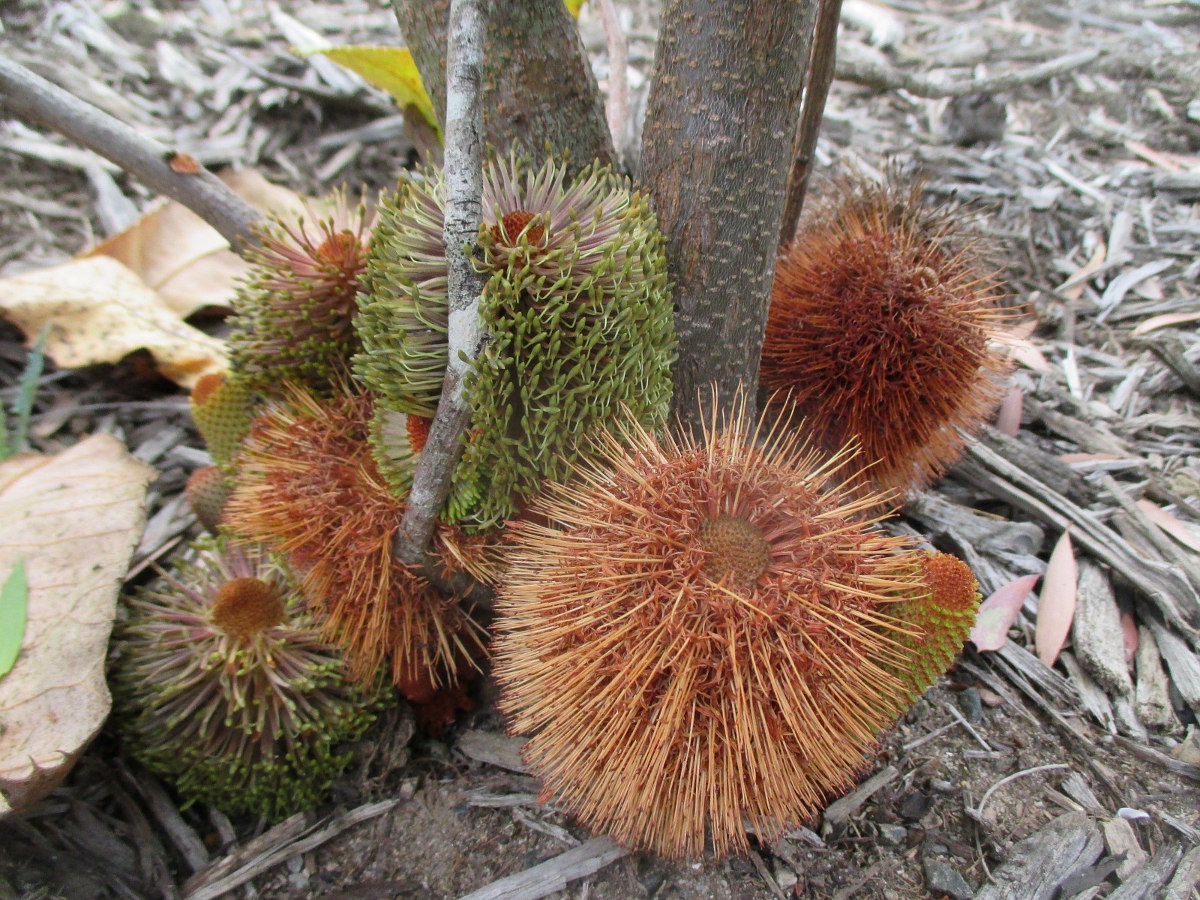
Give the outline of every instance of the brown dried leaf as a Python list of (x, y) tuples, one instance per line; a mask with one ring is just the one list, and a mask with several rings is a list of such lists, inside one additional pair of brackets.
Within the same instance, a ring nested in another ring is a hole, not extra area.
[(0, 818), (38, 801), (61, 783), (84, 748), (100, 729), (112, 705), (105, 680), (105, 659), (120, 583), (145, 525), (144, 497), (154, 471), (132, 457), (120, 442), (108, 435), (94, 435), (55, 457), (25, 455), (0, 463), (0, 571), (10, 571), (18, 559), (24, 560), (29, 582), (27, 630), (14, 668), (0, 683)]
[(1046, 666), (1053, 666), (1069, 634), (1076, 607), (1078, 573), (1068, 529), (1063, 532), (1050, 557), (1044, 577), (1042, 590), (1039, 600), (1035, 637), (1035, 647), (1039, 658)]
[[(117, 260), (140, 277), (145, 284), (158, 292), (170, 309), (182, 319), (205, 307), (232, 308), (236, 280), (245, 274), (247, 265), (215, 230), (189, 209), (172, 200), (155, 207), (124, 231), (108, 239), (87, 252), (84, 257), (107, 256)], [(255, 171), (234, 172), (219, 176), (241, 197), (261, 210), (290, 216), (303, 210), (303, 197), (289, 190), (272, 184)]]
[(227, 369), (225, 344), (184, 323), (165, 303), (132, 272), (116, 261), (105, 256), (78, 260), (0, 281), (0, 312), (30, 336), (39, 334), (45, 325), (50, 325), (44, 351), (62, 369), (119, 361), (134, 351), (145, 349), (153, 355), (162, 374), (183, 386), (191, 387), (202, 375)]

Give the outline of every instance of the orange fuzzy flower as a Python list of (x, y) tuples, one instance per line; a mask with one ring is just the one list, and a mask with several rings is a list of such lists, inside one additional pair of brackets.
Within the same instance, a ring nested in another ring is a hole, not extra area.
[(1000, 292), (995, 277), (977, 268), (972, 240), (959, 241), (960, 223), (952, 210), (923, 206), (920, 185), (897, 184), (894, 179), (878, 187), (844, 183), (831, 199), (815, 205), (808, 223), (778, 260), (763, 351), (761, 377), (768, 389), (788, 392), (804, 418), (806, 430), (830, 453), (856, 438), (862, 448), (861, 463), (874, 465), (866, 472), (875, 487), (903, 492), (929, 483), (961, 454), (965, 433), (977, 430), (998, 402), (1007, 362), (993, 346), (1003, 312), (996, 307)]

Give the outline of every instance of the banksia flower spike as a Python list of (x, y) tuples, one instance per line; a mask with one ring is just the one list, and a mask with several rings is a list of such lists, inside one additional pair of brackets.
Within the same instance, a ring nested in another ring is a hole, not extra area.
[(341, 654), (320, 637), (318, 625), (305, 609), (295, 582), (279, 560), (257, 547), (232, 547), (223, 539), (203, 538), (193, 546), (190, 557), (127, 602), (128, 619), (117, 629), (112, 677), (118, 722), (130, 753), (171, 783), (188, 802), (204, 801), (226, 812), (278, 819), (318, 805), (351, 756), (338, 748), (360, 737), (386, 699), (379, 679), (354, 687), (343, 676)]
[(352, 678), (369, 679), (386, 657), (390, 657), (393, 681), (402, 691), (421, 686), (421, 692), (453, 684), (483, 651), (478, 628), (454, 600), (443, 595), (393, 555), (392, 545), (405, 509), (380, 476), (367, 440), (373, 400), (365, 395), (340, 392), (326, 399), (293, 388), (284, 402), (273, 405), (257, 419), (240, 460), (238, 483), (227, 505), (225, 520), (232, 532), (263, 543), (283, 554), (302, 577), (303, 591), (325, 620), (325, 635), (345, 648)]
[(761, 377), (767, 388), (789, 393), (815, 439), (830, 453), (854, 439), (862, 446), (861, 460), (874, 487), (902, 492), (928, 484), (960, 456), (967, 433), (977, 430), (999, 401), (1006, 360), (994, 346), (1004, 314), (997, 306), (1000, 293), (996, 279), (975, 262), (976, 240), (962, 237), (961, 215), (949, 208), (931, 209), (921, 199), (921, 184), (904, 185), (894, 173), (882, 187), (844, 183), (829, 201), (815, 204), (808, 222), (778, 261), (763, 351)]
[[(591, 166), (573, 180), (552, 160), (536, 171), (514, 157), (485, 166), (479, 268), (489, 275), (480, 303), (481, 320), (491, 339), (469, 377), (466, 397), (475, 414), (445, 516), (471, 526), (492, 526), (517, 511), (544, 479), (565, 480), (579, 452), (574, 438), (600, 429), (621, 405), (648, 427), (664, 423), (670, 396), (669, 365), (674, 355), (673, 316), (666, 276), (664, 242), (647, 199), (606, 168)], [(395, 197), (382, 201), (358, 323), (364, 349), (355, 360), (358, 377), (379, 397), (379, 415), (389, 419), (375, 429), (376, 456), (387, 479), (402, 494), (411, 479), (410, 446), (397, 415), (433, 416), (447, 361), (446, 265), (441, 240), (443, 213), (441, 174), (431, 172), (403, 183)]]
[(231, 465), (249, 428), (255, 413), (252, 393), (245, 384), (232, 380), (225, 374), (210, 373), (201, 377), (193, 388), (189, 401), (194, 422), (212, 458), (218, 466), (227, 467)]
[(343, 192), (332, 197), (332, 212), (322, 220), (311, 209), (293, 223), (276, 216), (261, 232), (262, 245), (249, 253), (251, 268), (240, 288), (235, 302), (235, 328), (229, 340), (234, 371), (241, 382), (268, 396), (277, 396), (284, 382), (301, 383), (322, 392), (349, 372), (350, 359), (359, 347), (353, 324), (366, 263), (369, 229), (364, 205), (351, 209)]
[(513, 732), (531, 734), (524, 760), (552, 795), (591, 826), (632, 847), (671, 857), (697, 856), (709, 838), (717, 855), (746, 848), (745, 822), (766, 842), (819, 810), (827, 798), (851, 786), (877, 744), (875, 738), (907, 708), (919, 628), (897, 619), (904, 603), (927, 592), (917, 552), (904, 539), (885, 536), (859, 520), (881, 497), (858, 497), (828, 483), (847, 462), (846, 454), (821, 464), (784, 425), (752, 427), (740, 402), (724, 427), (709, 426), (702, 440), (657, 438), (634, 423), (601, 441), (602, 460), (584, 464), (576, 484), (550, 487), (530, 506), (531, 518), (512, 523), (508, 570), (498, 590), (495, 671)]
[(219, 527), (224, 507), (231, 490), (231, 485), (225, 473), (218, 466), (207, 466), (194, 471), (188, 479), (185, 489), (186, 499), (197, 519), (209, 532), (216, 533)]

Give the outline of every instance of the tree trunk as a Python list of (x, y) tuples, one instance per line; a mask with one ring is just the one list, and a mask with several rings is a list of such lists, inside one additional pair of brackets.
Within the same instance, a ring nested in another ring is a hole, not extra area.
[(668, 241), (669, 272), (674, 285), (679, 358), (675, 366), (673, 409), (684, 429), (695, 429), (712, 408), (708, 385), (716, 384), (720, 406), (727, 410), (739, 385), (754, 399), (782, 213), (817, 2), (813, 0), (667, 0), (664, 9), (643, 137), (641, 180), (655, 201), (659, 221)]
[[(558, 154), (570, 152), (572, 172), (589, 164), (594, 158), (610, 164), (614, 159), (613, 143), (606, 122), (601, 97), (575, 24), (561, 0), (491, 0), (485, 49), (483, 80), (484, 131), (487, 142), (501, 155), (515, 145), (533, 160), (542, 160), (547, 145)], [(434, 104), (440, 122), (445, 122), (446, 26), (450, 0), (393, 0), (393, 7), (403, 35)]]

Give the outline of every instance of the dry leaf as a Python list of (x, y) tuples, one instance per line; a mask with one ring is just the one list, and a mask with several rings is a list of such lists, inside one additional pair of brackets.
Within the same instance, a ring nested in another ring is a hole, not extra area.
[(1023, 404), (1023, 393), (1020, 387), (1012, 386), (997, 411), (995, 423), (996, 429), (1004, 434), (1014, 437), (1018, 434), (1022, 418)]
[(1139, 323), (1131, 332), (1131, 336), (1139, 336), (1161, 328), (1200, 320), (1200, 311), (1192, 312), (1169, 313), (1148, 318)]
[(10, 571), (17, 559), (24, 559), (29, 587), (26, 634), (14, 668), (0, 683), (0, 818), (36, 802), (60, 784), (84, 748), (100, 729), (112, 705), (105, 680), (105, 659), (121, 581), (145, 525), (144, 493), (154, 471), (132, 457), (120, 442), (108, 435), (96, 435), (53, 457), (22, 455), (0, 464), (0, 571)]
[(1038, 656), (1045, 665), (1052, 666), (1057, 659), (1069, 633), (1076, 607), (1078, 574), (1068, 529), (1063, 533), (1050, 556), (1038, 605), (1038, 614), (1035, 633), (1035, 646)]
[(1153, 523), (1180, 543), (1194, 551), (1200, 552), (1200, 537), (1187, 524), (1180, 520), (1169, 512), (1148, 500), (1138, 500), (1137, 505)]
[(202, 375), (227, 369), (225, 344), (184, 323), (135, 274), (113, 259), (97, 257), (75, 260), (56, 267), (31, 272), (0, 281), (0, 312), (30, 336), (50, 325), (44, 351), (61, 368), (74, 368), (102, 363), (116, 363), (134, 351), (145, 349), (153, 355), (162, 374), (189, 389)]
[(999, 650), (1007, 640), (1007, 633), (1020, 610), (1026, 597), (1032, 590), (1041, 576), (1031, 573), (1000, 587), (981, 603), (975, 623), (968, 637), (980, 652)]
[[(189, 209), (171, 200), (157, 206), (124, 231), (101, 243), (82, 256), (88, 257), (105, 256), (118, 260), (158, 293), (179, 318), (184, 318), (204, 307), (232, 308), (236, 281), (246, 273), (248, 266), (213, 228)], [(241, 197), (260, 210), (293, 217), (304, 210), (304, 199), (293, 191), (272, 184), (255, 171), (222, 173), (220, 177)]]
[(1121, 612), (1120, 620), (1122, 631), (1124, 658), (1126, 663), (1132, 662), (1136, 654), (1139, 646), (1139, 633), (1137, 624), (1132, 614), (1127, 610)]
[(1072, 301), (1080, 299), (1087, 282), (1104, 264), (1107, 253), (1107, 246), (1102, 242), (1097, 242), (1093, 255), (1089, 260), (1057, 288), (1057, 292)]

